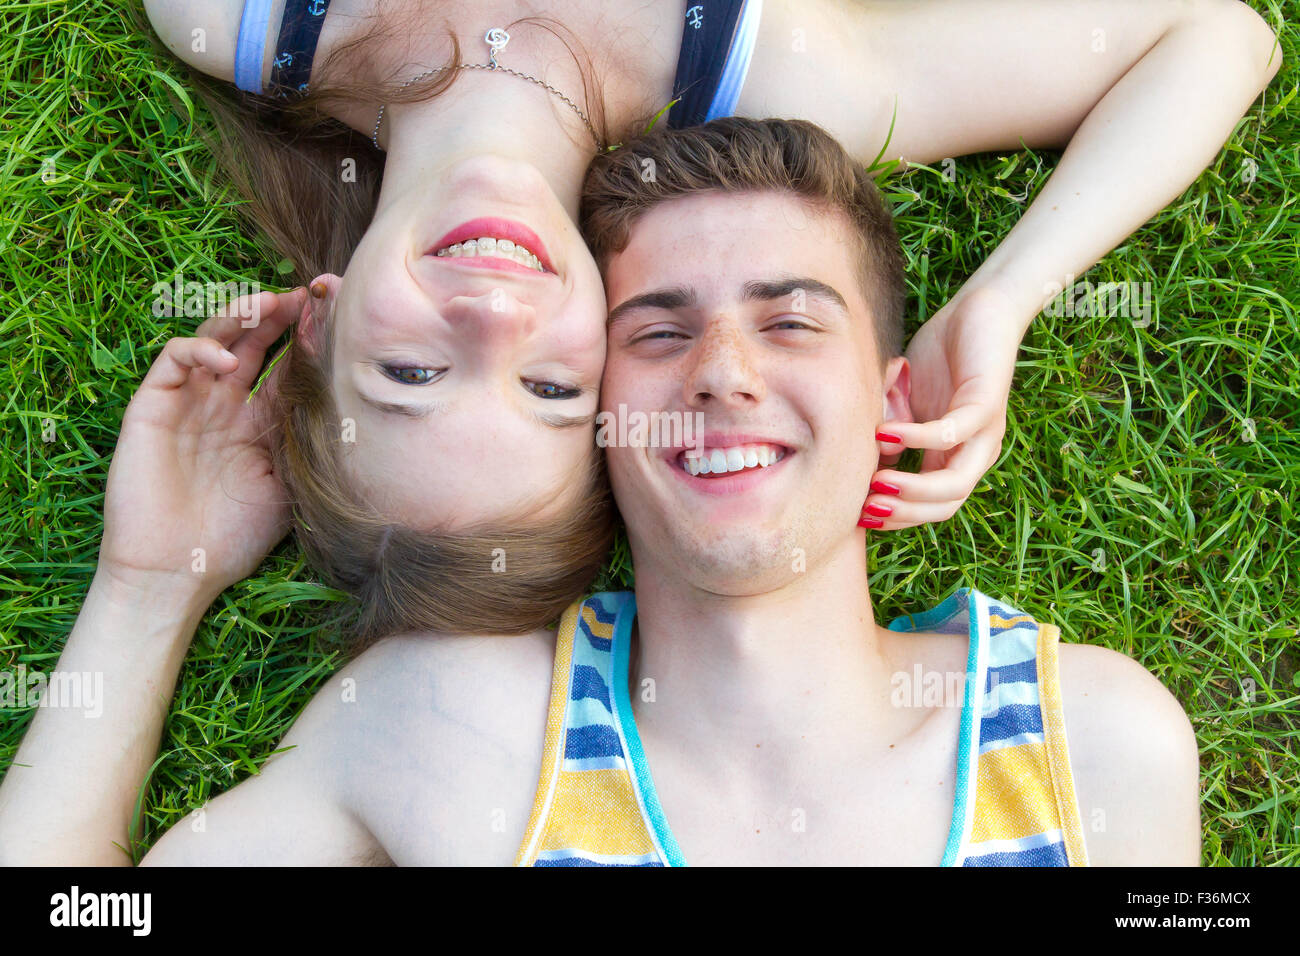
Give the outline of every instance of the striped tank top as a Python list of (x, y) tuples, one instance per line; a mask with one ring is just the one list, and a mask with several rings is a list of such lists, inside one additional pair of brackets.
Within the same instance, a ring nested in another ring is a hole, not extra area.
[[(969, 634), (967, 677), (960, 725), (954, 806), (942, 866), (1087, 866), (1087, 858), (1071, 773), (1059, 688), (1057, 657), (1059, 630), (973, 589), (962, 588), (929, 612), (893, 620), (889, 630)], [(566, 611), (559, 629), (539, 786), (516, 866), (686, 866), (660, 805), (634, 721), (628, 686), (629, 644), (636, 607), (633, 592), (604, 592), (575, 603)]]

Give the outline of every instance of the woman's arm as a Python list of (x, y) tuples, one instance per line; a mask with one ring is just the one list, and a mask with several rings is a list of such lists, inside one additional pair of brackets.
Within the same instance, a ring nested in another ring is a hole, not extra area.
[(156, 756), (163, 723), (186, 650), (205, 609), (226, 586), (250, 574), (287, 529), (287, 497), (272, 471), (258, 402), (247, 401), (266, 351), (305, 306), (305, 289), (277, 296), (269, 292), (238, 301), (227, 316), (211, 319), (198, 330), (202, 337), (169, 341), (127, 409), (108, 478), (104, 533), (97, 572), (79, 617), (53, 673), (82, 683), (82, 707), (39, 707), (0, 788), (0, 864), (128, 864), (128, 834), (138, 793)]
[[(1100, 0), (1072, 3), (1031, 0), (919, 0), (850, 4), (829, 0), (803, 8), (775, 2), (763, 11), (768, 41), (782, 50), (769, 65), (785, 72), (764, 78), (752, 71), (741, 107), (816, 119), (870, 161), (884, 145), (896, 104), (898, 117), (886, 155), (924, 164), (973, 152), (1068, 145), (1055, 171), (1013, 229), (946, 306), (927, 322), (910, 343), (913, 408), (919, 423), (886, 422), (881, 430), (903, 437), (906, 446), (930, 448), (922, 475), (886, 470), (875, 477), (901, 487), (901, 496), (873, 495), (868, 501), (895, 508), (885, 530), (946, 517), (959, 506), (999, 453), (1017, 344), (1031, 321), (1070, 277), (1082, 274), (1185, 189), (1214, 158), (1244, 112), (1277, 71), (1282, 55), (1264, 19), (1238, 0)], [(791, 51), (793, 31), (802, 29), (803, 53)], [(898, 451), (898, 444), (881, 444), (882, 452)]]
[(39, 707), (0, 787), (0, 865), (129, 865), (127, 832), (139, 788), (157, 754), (159, 737), (180, 666), (205, 607), (191, 594), (145, 583), (127, 584), (102, 571), (97, 575), (53, 673), (77, 682), (82, 696), (79, 707)]

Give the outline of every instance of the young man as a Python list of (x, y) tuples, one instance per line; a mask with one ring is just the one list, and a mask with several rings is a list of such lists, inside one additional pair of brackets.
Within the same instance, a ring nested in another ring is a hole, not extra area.
[[(1200, 852), (1196, 739), (1177, 701), (1133, 660), (1102, 648), (1056, 644), (1056, 629), (966, 590), (904, 632), (875, 624), (859, 513), (881, 448), (865, 438), (884, 417), (907, 415), (907, 362), (898, 356), (902, 263), (888, 215), (869, 180), (828, 136), (807, 124), (726, 120), (696, 130), (657, 132), (603, 160), (589, 177), (584, 224), (606, 277), (611, 323), (601, 406), (613, 414), (702, 415), (704, 447), (611, 446), (607, 461), (637, 567), (636, 594), (602, 594), (571, 607), (559, 630), (516, 638), (403, 635), (385, 639), (338, 673), (313, 699), (262, 772), (209, 802), (201, 828), (181, 823), (158, 840), (145, 863), (518, 863), (543, 865), (770, 864), (1196, 864)], [(0, 793), (0, 853), (6, 862), (119, 862), (134, 793), (155, 752), (161, 707), (150, 696), (171, 688), (206, 594), (176, 609), (124, 608), (133, 586), (110, 574), (92, 591), (60, 668), (110, 671), (103, 718), (88, 729), (55, 711), (39, 714)]]

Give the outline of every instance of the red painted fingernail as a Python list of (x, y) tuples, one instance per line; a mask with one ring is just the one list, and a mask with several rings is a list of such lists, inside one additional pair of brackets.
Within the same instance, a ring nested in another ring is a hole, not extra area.
[(898, 486), (882, 481), (873, 481), (870, 486), (870, 490), (873, 492), (890, 495), (901, 495), (901, 490)]
[(901, 437), (888, 433), (878, 431), (876, 434), (876, 440), (891, 443), (901, 443), (902, 441)]
[(873, 503), (868, 505), (865, 510), (867, 514), (879, 517), (887, 517), (891, 515), (893, 508)]
[(880, 528), (883, 526), (883, 521), (878, 518), (874, 518), (862, 517), (858, 523), (858, 527), (873, 529)]

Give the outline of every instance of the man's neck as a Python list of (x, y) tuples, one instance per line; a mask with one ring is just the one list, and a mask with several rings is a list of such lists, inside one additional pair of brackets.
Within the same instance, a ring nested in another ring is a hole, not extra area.
[[(724, 754), (751, 753), (760, 748), (796, 773), (801, 764), (820, 763), (818, 743), (836, 747), (837, 731), (855, 727), (857, 740), (867, 740), (872, 727), (887, 734), (897, 726), (898, 710), (890, 706), (890, 677), (895, 667), (886, 659), (867, 584), (865, 549), (858, 535), (856, 544), (798, 575), (786, 586), (766, 593), (736, 598), (703, 592), (667, 568), (636, 560), (638, 651), (630, 675), (638, 725), (658, 739), (691, 739), (690, 760), (704, 767)], [(644, 703), (645, 680), (653, 679), (656, 704)]]

